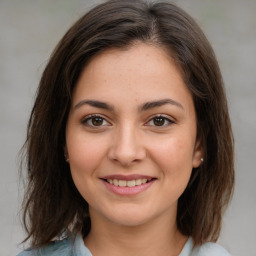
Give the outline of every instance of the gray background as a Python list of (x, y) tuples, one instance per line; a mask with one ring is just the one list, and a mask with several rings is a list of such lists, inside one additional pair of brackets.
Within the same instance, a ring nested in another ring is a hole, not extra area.
[[(60, 38), (73, 22), (90, 7), (102, 1), (76, 0), (0, 0), (0, 176), (0, 256), (8, 256), (15, 255), (20, 249), (18, 244), (24, 236), (19, 220), (18, 214), (22, 195), (22, 187), (18, 179), (18, 167), (17, 154), (24, 141), (26, 125), (39, 79), (51, 52)], [(256, 0), (176, 0), (175, 2), (189, 12), (199, 23), (208, 37), (215, 51), (221, 67), (226, 85), (236, 143), (236, 188), (233, 200), (225, 216), (222, 233), (219, 242), (227, 248), (233, 255), (256, 256), (255, 244), (256, 240), (256, 190), (255, 186), (256, 172), (254, 167), (256, 139), (256, 67)]]

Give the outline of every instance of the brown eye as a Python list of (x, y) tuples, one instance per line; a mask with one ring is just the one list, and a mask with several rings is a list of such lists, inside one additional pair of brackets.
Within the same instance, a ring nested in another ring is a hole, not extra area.
[(157, 117), (153, 119), (153, 122), (155, 126), (163, 126), (165, 124), (166, 118), (161, 117)]
[(95, 128), (93, 127), (109, 126), (110, 124), (110, 123), (106, 121), (103, 117), (95, 115), (91, 115), (91, 116), (86, 117), (81, 123), (86, 126), (89, 127)]
[(167, 117), (160, 115), (158, 115), (154, 117), (149, 120), (146, 124), (147, 126), (160, 127), (166, 127), (175, 123), (174, 121)]
[(101, 126), (103, 123), (103, 118), (99, 117), (92, 117), (91, 120), (92, 125), (95, 126)]

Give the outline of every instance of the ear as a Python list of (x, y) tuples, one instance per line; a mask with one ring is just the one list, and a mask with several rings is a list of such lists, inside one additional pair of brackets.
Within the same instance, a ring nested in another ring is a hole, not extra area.
[(64, 155), (66, 162), (70, 163), (69, 162), (69, 156), (66, 144), (64, 147)]
[(195, 144), (193, 156), (193, 160), (192, 162), (193, 168), (197, 168), (202, 164), (203, 160), (203, 149), (201, 141), (202, 140), (198, 138)]

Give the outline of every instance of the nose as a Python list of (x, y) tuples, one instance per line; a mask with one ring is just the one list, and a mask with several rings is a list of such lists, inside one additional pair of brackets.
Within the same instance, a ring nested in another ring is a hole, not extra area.
[(139, 162), (143, 160), (146, 156), (146, 150), (143, 144), (142, 139), (136, 127), (131, 127), (127, 125), (125, 127), (121, 127), (115, 131), (114, 135), (113, 133), (113, 138), (110, 149), (109, 148), (108, 156), (110, 160), (123, 166), (130, 166), (137, 162)]

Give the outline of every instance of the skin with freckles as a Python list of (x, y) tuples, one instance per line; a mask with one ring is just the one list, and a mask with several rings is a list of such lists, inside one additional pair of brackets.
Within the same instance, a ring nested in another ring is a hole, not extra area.
[[(193, 168), (197, 167), (201, 164), (202, 150), (199, 140), (197, 142), (196, 115), (192, 98), (183, 80), (179, 70), (172, 59), (162, 48), (142, 43), (137, 43), (125, 50), (115, 49), (108, 50), (93, 58), (83, 71), (73, 92), (72, 103), (66, 127), (66, 151), (68, 155), (71, 173), (75, 184), (78, 190), (89, 205), (92, 226), (89, 234), (85, 239), (85, 243), (94, 255), (103, 255), (100, 251), (112, 251), (111, 255), (172, 255), (178, 255), (187, 239), (178, 232), (176, 225), (176, 216), (178, 199), (186, 188)], [(141, 186), (137, 193), (134, 187), (122, 189), (117, 193), (107, 181), (106, 177), (129, 179), (148, 177), (152, 179), (145, 187)], [(124, 192), (131, 191), (131, 195)]]

